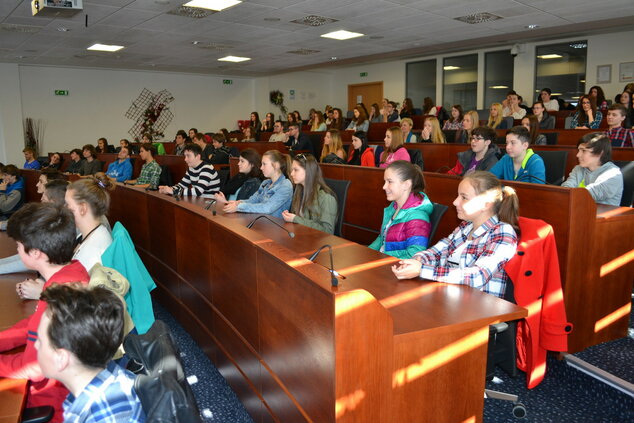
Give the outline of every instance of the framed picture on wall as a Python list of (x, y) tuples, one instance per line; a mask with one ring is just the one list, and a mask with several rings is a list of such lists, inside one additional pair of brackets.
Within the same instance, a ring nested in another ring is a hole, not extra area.
[(619, 82), (630, 82), (634, 81), (634, 62), (626, 62), (624, 63), (620, 63), (619, 68)]
[(611, 63), (606, 65), (598, 65), (597, 68), (597, 84), (600, 84), (611, 83), (611, 75), (612, 67)]

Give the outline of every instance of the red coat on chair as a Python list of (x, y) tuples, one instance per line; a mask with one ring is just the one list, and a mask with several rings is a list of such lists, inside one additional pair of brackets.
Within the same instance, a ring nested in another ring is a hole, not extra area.
[(562, 352), (567, 350), (567, 337), (572, 329), (572, 324), (567, 321), (562, 289), (556, 245), (552, 227), (544, 221), (520, 217), (519, 224), (521, 232), (520, 241), (515, 255), (506, 265), (505, 269), (514, 285), (514, 294), (517, 305), (528, 308), (528, 316), (517, 324), (517, 367), (527, 373), (527, 384), (529, 389), (534, 388), (543, 380), (546, 370), (546, 354), (547, 350)]

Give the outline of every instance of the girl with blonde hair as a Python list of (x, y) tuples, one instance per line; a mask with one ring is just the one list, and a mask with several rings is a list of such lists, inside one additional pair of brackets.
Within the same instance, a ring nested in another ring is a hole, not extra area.
[(333, 129), (326, 131), (324, 138), (324, 142), (320, 158), (320, 162), (324, 163), (345, 164), (346, 154), (343, 146), (340, 131)]

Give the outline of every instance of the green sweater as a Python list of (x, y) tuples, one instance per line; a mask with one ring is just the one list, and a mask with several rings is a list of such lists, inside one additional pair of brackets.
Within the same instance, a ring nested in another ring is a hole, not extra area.
[(297, 223), (328, 233), (333, 234), (337, 215), (337, 201), (334, 196), (320, 189), (318, 195), (318, 209), (321, 214), (313, 216), (309, 211), (305, 211), (305, 216), (299, 216), (298, 213), (292, 222)]

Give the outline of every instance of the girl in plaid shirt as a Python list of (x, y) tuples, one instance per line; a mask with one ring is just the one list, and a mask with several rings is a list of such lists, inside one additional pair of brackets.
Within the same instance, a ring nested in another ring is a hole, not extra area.
[(499, 297), (503, 297), (508, 277), (504, 270), (504, 265), (515, 253), (518, 241), (519, 202), (514, 190), (509, 187), (502, 187), (500, 181), (490, 172), (476, 171), (463, 178), (458, 188), (458, 195), (454, 203), (458, 217), (464, 221), (448, 236), (429, 249), (418, 253), (411, 259), (402, 260), (391, 268), (398, 279), (409, 279), (419, 276), (424, 279), (456, 284), (465, 284)]

